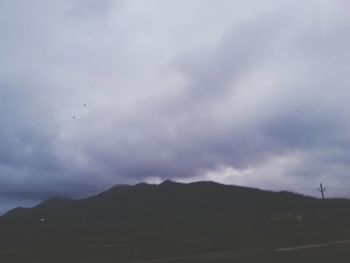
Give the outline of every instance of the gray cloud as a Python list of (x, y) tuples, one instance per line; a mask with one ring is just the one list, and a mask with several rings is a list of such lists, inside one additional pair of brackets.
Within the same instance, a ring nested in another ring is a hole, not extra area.
[(98, 1), (62, 1), (54, 2), (39, 1), (23, 1), (0, 2), (0, 55), (3, 59), (0, 63), (0, 175), (1, 195), (9, 200), (5, 209), (12, 205), (34, 203), (48, 196), (61, 194), (79, 197), (105, 189), (114, 184), (144, 181), (158, 181), (168, 178), (183, 181), (205, 179), (275, 189), (288, 189), (315, 195), (314, 187), (321, 181), (329, 186), (330, 195), (339, 196), (347, 194), (342, 182), (347, 178), (349, 154), (349, 109), (347, 99), (350, 94), (347, 73), (349, 69), (349, 5), (343, 1), (308, 1), (301, 6), (293, 1), (251, 1), (159, 1)]

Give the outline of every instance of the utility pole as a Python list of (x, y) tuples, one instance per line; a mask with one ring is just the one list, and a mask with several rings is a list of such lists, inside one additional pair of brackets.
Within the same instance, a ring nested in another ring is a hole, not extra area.
[(324, 194), (326, 190), (325, 186), (324, 188), (321, 182), (320, 184), (320, 185), (321, 186), (316, 189), (321, 193), (323, 201), (325, 199)]

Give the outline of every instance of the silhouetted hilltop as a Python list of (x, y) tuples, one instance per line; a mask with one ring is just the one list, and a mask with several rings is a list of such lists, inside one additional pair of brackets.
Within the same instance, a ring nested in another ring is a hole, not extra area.
[(336, 199), (322, 200), (284, 191), (280, 192), (267, 191), (253, 188), (221, 184), (212, 182), (178, 183), (167, 180), (159, 185), (143, 183), (133, 185), (119, 185), (97, 195), (85, 199), (75, 200), (61, 197), (51, 198), (32, 208), (16, 208), (0, 217), (0, 247), (10, 250), (28, 248), (36, 255), (48, 254), (43, 262), (50, 262), (52, 254), (63, 256), (56, 262), (64, 262), (73, 255), (79, 258), (84, 262), (95, 255), (98, 263), (101, 257), (121, 260), (116, 262), (123, 262), (133, 259), (141, 259), (185, 255), (237, 248), (278, 247), (326, 241), (350, 237), (350, 201)]
[(168, 180), (158, 185), (142, 183), (133, 186), (125, 185), (119, 185), (97, 195), (85, 199), (77, 200), (66, 198), (51, 198), (32, 208), (17, 208), (5, 214), (2, 219), (10, 220), (37, 221), (43, 219), (47, 221), (97, 223), (109, 223), (135, 225), (157, 225), (161, 224), (174, 225), (218, 224), (225, 225), (230, 225), (234, 222), (250, 223), (255, 224), (268, 220), (273, 216), (285, 213), (304, 213), (306, 208), (319, 200), (288, 192), (275, 192), (245, 187), (221, 184), (213, 182), (178, 183)]

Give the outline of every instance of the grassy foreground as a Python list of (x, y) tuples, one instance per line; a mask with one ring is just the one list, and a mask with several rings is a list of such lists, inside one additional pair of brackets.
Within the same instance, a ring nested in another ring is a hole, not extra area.
[(63, 263), (100, 263), (119, 262), (148, 263), (152, 262), (163, 263), (230, 263), (236, 262), (247, 263), (269, 263), (273, 262), (296, 263), (310, 263), (314, 262), (323, 263), (348, 263), (350, 259), (350, 244), (338, 244), (328, 246), (302, 249), (282, 252), (271, 249), (239, 249), (227, 251), (190, 256), (143, 260), (116, 260), (114, 256), (113, 248), (95, 249), (80, 251), (77, 249), (73, 251), (56, 249), (49, 251), (23, 250), (4, 250), (0, 251), (0, 262), (13, 263), (21, 262), (30, 263), (54, 263), (58, 262)]

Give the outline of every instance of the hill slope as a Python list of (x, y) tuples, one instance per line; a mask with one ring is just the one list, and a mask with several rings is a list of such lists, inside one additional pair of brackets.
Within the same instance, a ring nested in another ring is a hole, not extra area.
[(76, 200), (65, 198), (52, 198), (32, 208), (17, 208), (0, 217), (0, 248), (14, 249), (21, 247), (49, 251), (59, 247), (60, 251), (75, 253), (111, 253), (116, 257), (121, 259), (136, 258), (149, 258), (181, 255), (245, 247), (288, 246), (350, 237), (350, 202), (346, 200), (321, 200), (287, 192), (275, 192), (243, 187), (226, 185), (210, 182), (201, 182), (185, 184), (166, 181), (159, 185), (141, 183), (133, 186), (123, 185), (114, 187), (100, 194), (86, 199)]
[(29, 222), (37, 221), (43, 219), (49, 221), (82, 222), (101, 223), (113, 221), (117, 223), (134, 224), (158, 224), (162, 222), (168, 224), (190, 223), (197, 224), (199, 219), (204, 222), (217, 222), (230, 224), (231, 220), (242, 218), (249, 220), (265, 218), (266, 219), (274, 215), (292, 211), (300, 213), (301, 208), (306, 204), (313, 203), (314, 199), (295, 194), (283, 192), (278, 193), (243, 187), (224, 185), (212, 182), (201, 182), (184, 184), (166, 181), (159, 185), (153, 185), (144, 183), (133, 186), (122, 185), (114, 187), (107, 191), (95, 196), (86, 199), (76, 200), (65, 198), (51, 198), (32, 208), (17, 208), (5, 214), (1, 219), (19, 220)]

